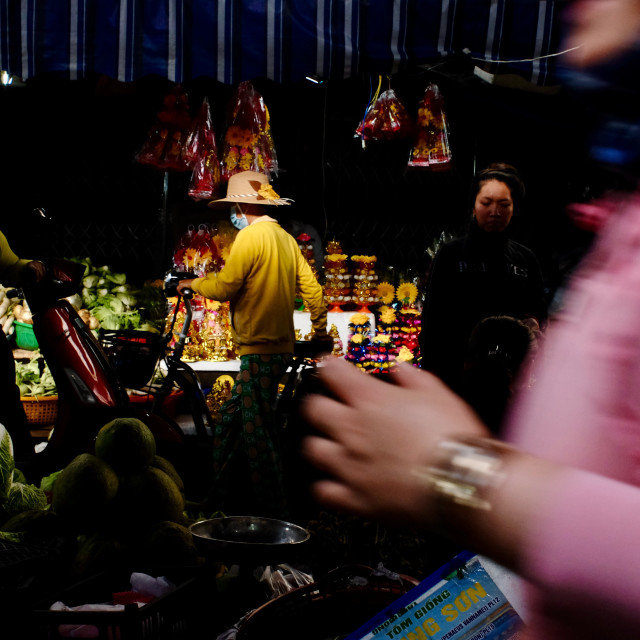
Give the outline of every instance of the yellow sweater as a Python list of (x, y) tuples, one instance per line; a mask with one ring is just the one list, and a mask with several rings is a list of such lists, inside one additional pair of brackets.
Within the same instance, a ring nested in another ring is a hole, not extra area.
[(21, 283), (21, 276), (23, 271), (29, 260), (23, 259), (19, 259), (17, 255), (12, 251), (5, 236), (0, 231), (0, 284), (7, 286), (19, 286)]
[(239, 355), (253, 354), (292, 353), (295, 339), (293, 313), (296, 290), (299, 290), (310, 311), (312, 323), (316, 336), (325, 338), (327, 313), (323, 298), (323, 290), (300, 251), (296, 241), (273, 219), (263, 216), (238, 233), (224, 267), (217, 274), (211, 273), (193, 281), (192, 287), (197, 293), (214, 300), (230, 302), (232, 324)]

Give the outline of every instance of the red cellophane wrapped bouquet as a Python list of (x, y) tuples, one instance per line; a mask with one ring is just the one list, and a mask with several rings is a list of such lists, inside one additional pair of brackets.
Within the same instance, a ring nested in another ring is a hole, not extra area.
[(446, 116), (443, 97), (437, 85), (430, 83), (419, 106), (417, 122), (418, 130), (408, 165), (416, 167), (449, 168), (452, 156), (449, 144), (449, 129)]
[(256, 91), (250, 81), (243, 81), (238, 87), (235, 95), (230, 103), (229, 116), (229, 124), (225, 136), (222, 157), (222, 168), (223, 178), (227, 180), (236, 173), (249, 170), (268, 174), (272, 173), (277, 174), (278, 168), (277, 158), (271, 132), (269, 112), (260, 93)]
[(373, 99), (367, 110), (364, 118), (356, 129), (356, 137), (362, 138), (363, 143), (370, 141), (392, 141), (406, 138), (412, 135), (415, 129), (413, 122), (404, 106), (394, 91), (390, 88)]
[[(234, 348), (229, 315), (229, 303), (210, 300), (195, 294), (192, 299), (193, 317), (183, 358), (188, 361), (201, 360), (226, 360), (234, 357)], [(174, 267), (179, 270), (191, 272), (198, 276), (203, 276), (212, 271), (217, 272), (222, 268), (224, 262), (218, 245), (219, 235), (216, 229), (202, 223), (197, 230), (191, 225), (177, 243), (173, 256)], [(176, 303), (181, 305), (178, 309), (178, 322), (177, 326), (181, 326), (185, 312), (183, 303), (176, 298), (170, 300), (172, 307), (168, 317), (173, 318)]]
[(147, 139), (136, 156), (138, 162), (164, 170), (185, 171), (193, 167), (192, 161), (187, 152), (190, 138), (193, 134), (193, 125), (189, 109), (188, 96), (178, 84), (163, 100), (163, 109), (157, 114), (155, 123), (148, 132)]
[(216, 196), (221, 179), (221, 172), (211, 115), (209, 100), (205, 97), (195, 121), (193, 130), (194, 134), (189, 141), (187, 152), (188, 156), (193, 160), (193, 171), (188, 191), (189, 196), (195, 200), (211, 199)]

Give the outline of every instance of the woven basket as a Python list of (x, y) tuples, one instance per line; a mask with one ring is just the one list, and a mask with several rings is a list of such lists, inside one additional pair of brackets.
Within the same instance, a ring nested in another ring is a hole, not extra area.
[(21, 401), (26, 414), (28, 423), (32, 425), (41, 425), (48, 426), (54, 424), (57, 416), (58, 408), (58, 396), (28, 397), (22, 396)]

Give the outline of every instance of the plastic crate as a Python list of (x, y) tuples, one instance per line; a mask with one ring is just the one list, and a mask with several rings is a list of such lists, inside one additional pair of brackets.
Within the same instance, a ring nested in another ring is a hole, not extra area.
[(102, 573), (77, 583), (58, 593), (53, 594), (35, 605), (31, 613), (34, 638), (54, 639), (68, 637), (65, 633), (65, 625), (90, 625), (91, 637), (103, 638), (111, 640), (150, 640), (155, 639), (178, 640), (192, 640), (202, 632), (203, 614), (212, 615), (211, 602), (204, 602), (211, 597), (207, 589), (203, 589), (202, 580), (193, 569), (171, 567), (165, 571), (161, 569), (140, 571), (154, 577), (165, 576), (176, 586), (175, 590), (166, 595), (140, 607), (134, 604), (128, 605), (121, 611), (49, 611), (50, 605), (59, 601), (70, 607), (86, 604), (112, 602), (113, 593), (130, 591), (131, 572), (122, 570)]

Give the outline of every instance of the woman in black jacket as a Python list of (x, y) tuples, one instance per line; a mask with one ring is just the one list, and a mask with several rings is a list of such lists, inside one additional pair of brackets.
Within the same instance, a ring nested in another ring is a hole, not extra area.
[(535, 328), (545, 319), (546, 307), (542, 276), (537, 258), (532, 251), (509, 237), (508, 228), (514, 213), (524, 196), (524, 186), (517, 171), (507, 164), (493, 164), (476, 175), (471, 188), (472, 218), (468, 233), (463, 237), (450, 241), (439, 250), (431, 266), (423, 312), (420, 342), (423, 368), (432, 371), (457, 392), (461, 389), (467, 345), (474, 327), (484, 318), (492, 316), (510, 316), (523, 321)]

